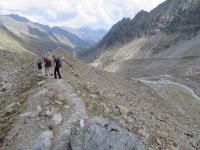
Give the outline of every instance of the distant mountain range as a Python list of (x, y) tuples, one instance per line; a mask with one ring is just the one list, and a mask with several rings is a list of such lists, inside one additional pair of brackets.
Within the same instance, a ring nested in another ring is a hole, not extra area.
[(96, 30), (89, 27), (84, 27), (76, 29), (71, 28), (67, 27), (62, 27), (62, 29), (64, 29), (74, 34), (85, 41), (91, 45), (96, 43), (100, 41), (106, 33), (107, 31), (104, 29), (96, 29)]
[[(103, 34), (99, 32), (105, 30), (93, 30), (89, 28), (86, 29), (90, 29), (90, 34), (85, 34), (88, 37), (84, 38), (84, 32), (88, 32), (80, 29), (82, 36), (78, 36), (75, 34), (63, 28), (59, 27), (51, 27), (47, 25), (39, 24), (41, 23), (32, 22), (26, 18), (15, 14), (10, 14), (12, 15), (1, 15), (0, 18), (0, 36), (1, 34), (0, 40), (1, 44), (0, 48), (4, 49), (15, 50), (15, 51), (20, 48), (21, 50), (23, 49), (30, 52), (37, 54), (41, 54), (46, 52), (57, 47), (60, 47), (65, 49), (70, 52), (74, 53), (78, 48), (82, 48), (87, 47), (95, 42), (97, 42), (98, 39), (102, 38), (105, 33)], [(99, 38), (94, 38), (95, 36)], [(79, 30), (78, 28), (77, 33)], [(94, 39), (92, 40), (89, 39)]]
[(82, 51), (78, 52), (78, 57), (86, 62), (90, 62), (95, 60), (98, 61), (97, 66), (107, 67), (113, 65), (117, 62), (117, 66), (119, 67), (128, 60), (142, 58), (156, 58), (175, 57), (180, 57), (193, 56), (200, 55), (200, 51), (198, 50), (198, 46), (193, 47), (192, 49), (188, 47), (184, 50), (173, 48), (175, 46), (183, 44), (185, 40), (189, 40), (194, 38), (199, 35), (200, 27), (200, 0), (166, 0), (150, 12), (142, 10), (132, 19), (128, 18), (124, 18), (113, 26), (107, 33), (100, 42), (93, 46)]

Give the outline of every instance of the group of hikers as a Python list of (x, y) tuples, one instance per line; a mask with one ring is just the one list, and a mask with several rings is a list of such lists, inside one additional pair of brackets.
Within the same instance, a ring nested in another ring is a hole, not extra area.
[(57, 75), (58, 75), (58, 79), (61, 79), (60, 68), (62, 65), (61, 59), (55, 55), (53, 50), (52, 50), (48, 53), (50, 54), (47, 54), (40, 59), (38, 59), (37, 64), (38, 69), (41, 74), (42, 72), (42, 68), (44, 67), (46, 77), (47, 75), (48, 77), (48, 72), (52, 77), (54, 72), (54, 78), (57, 79)]

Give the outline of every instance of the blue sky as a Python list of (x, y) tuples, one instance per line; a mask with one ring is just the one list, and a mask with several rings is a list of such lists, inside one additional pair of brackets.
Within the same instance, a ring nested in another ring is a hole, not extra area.
[(155, 7), (159, 4), (165, 0), (0, 0), (0, 8), (1, 14), (6, 14), (13, 13), (21, 15), (26, 17), (32, 21), (35, 21), (40, 23), (47, 24), (53, 26), (57, 25), (58, 26), (66, 26), (74, 28), (82, 27), (87, 26), (94, 28), (104, 28), (108, 29), (115, 23), (120, 20), (124, 17), (128, 17), (133, 18), (138, 11), (143, 10), (149, 11)]

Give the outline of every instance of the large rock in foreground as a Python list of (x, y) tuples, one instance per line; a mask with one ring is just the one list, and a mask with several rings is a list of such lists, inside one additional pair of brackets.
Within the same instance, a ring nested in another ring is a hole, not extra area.
[(144, 148), (142, 142), (139, 140), (137, 136), (123, 129), (116, 123), (107, 119), (96, 117), (95, 118), (91, 118), (89, 121), (88, 127), (84, 129), (80, 128), (80, 124), (78, 121), (72, 129), (70, 135), (70, 142), (72, 150), (143, 150)]

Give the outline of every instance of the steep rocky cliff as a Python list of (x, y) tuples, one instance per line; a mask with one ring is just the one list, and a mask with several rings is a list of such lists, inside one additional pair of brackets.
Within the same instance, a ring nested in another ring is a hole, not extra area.
[[(78, 55), (79, 58), (87, 62), (95, 59), (95, 57), (99, 58), (100, 55), (107, 51), (114, 48), (116, 52), (117, 51), (129, 42), (136, 41), (134, 40), (145, 38), (147, 39), (147, 43), (142, 43), (140, 47), (137, 48), (140, 53), (146, 52), (150, 56), (156, 54), (172, 46), (177, 44), (181, 41), (193, 38), (195, 36), (199, 33), (200, 25), (199, 13), (200, 9), (200, 2), (197, 0), (167, 0), (161, 4), (154, 9), (150, 12), (140, 11), (133, 19), (125, 18), (120, 21), (113, 26), (99, 43), (93, 47), (84, 50), (79, 52)], [(155, 35), (162, 35), (157, 37), (157, 39), (153, 40), (149, 39), (149, 38), (157, 36)], [(145, 58), (146, 54), (143, 56), (139, 55)], [(151, 52), (147, 51), (151, 50)]]

